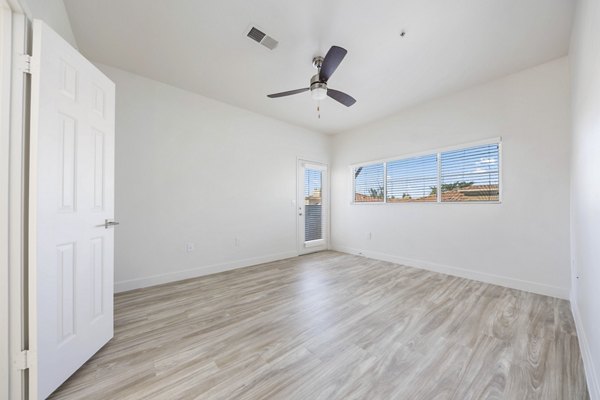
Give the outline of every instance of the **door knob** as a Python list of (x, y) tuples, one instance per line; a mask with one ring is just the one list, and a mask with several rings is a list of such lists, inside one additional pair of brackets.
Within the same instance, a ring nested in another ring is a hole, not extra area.
[(104, 225), (105, 229), (107, 229), (111, 226), (119, 225), (119, 222), (114, 221), (110, 221), (107, 219), (105, 219), (105, 221)]

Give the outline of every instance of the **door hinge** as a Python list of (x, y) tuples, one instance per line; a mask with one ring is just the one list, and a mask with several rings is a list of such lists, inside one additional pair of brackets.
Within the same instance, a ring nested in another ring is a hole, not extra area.
[(15, 361), (15, 365), (18, 370), (24, 370), (29, 369), (29, 350), (23, 350), (16, 356)]
[(20, 54), (17, 59), (18, 67), (22, 72), (29, 74), (31, 74), (31, 61), (32, 57), (30, 55), (24, 54)]

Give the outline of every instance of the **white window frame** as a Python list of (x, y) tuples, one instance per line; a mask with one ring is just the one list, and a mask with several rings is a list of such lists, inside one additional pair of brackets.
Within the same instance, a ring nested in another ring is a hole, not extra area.
[[(351, 183), (350, 187), (352, 188), (350, 204), (357, 205), (418, 204), (501, 204), (503, 200), (503, 174), (502, 137), (495, 137), (493, 138), (460, 144), (424, 151), (412, 153), (408, 153), (397, 156), (365, 162), (356, 163), (349, 166)], [(498, 179), (499, 191), (498, 200), (488, 201), (442, 201), (441, 190), (441, 154), (446, 152), (488, 145), (497, 143), (498, 147)], [(391, 203), (387, 201), (387, 163), (389, 162), (418, 157), (432, 154), (436, 154), (437, 158), (438, 180), (437, 201), (419, 202), (418, 201), (396, 202)], [(383, 163), (384, 175), (384, 198), (382, 202), (355, 202), (355, 181), (354, 172), (357, 168), (379, 164)]]

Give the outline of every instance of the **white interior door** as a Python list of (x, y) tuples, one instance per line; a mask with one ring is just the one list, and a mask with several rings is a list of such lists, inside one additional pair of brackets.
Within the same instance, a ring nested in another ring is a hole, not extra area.
[(33, 26), (32, 89), (30, 157), (29, 284), (30, 374), (30, 399), (44, 399), (50, 394), (113, 336), (113, 230), (110, 222), (114, 212), (114, 84), (91, 63), (41, 21), (35, 20)]
[(298, 167), (298, 180), (299, 184), (298, 191), (298, 212), (299, 244), (299, 253), (302, 254), (324, 250), (328, 247), (328, 176), (327, 166), (323, 164), (309, 162), (300, 160)]

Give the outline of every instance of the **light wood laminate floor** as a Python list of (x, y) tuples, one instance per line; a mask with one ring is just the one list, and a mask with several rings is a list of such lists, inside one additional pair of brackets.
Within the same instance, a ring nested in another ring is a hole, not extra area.
[(575, 400), (588, 398), (577, 338), (568, 301), (335, 252), (323, 252), (295, 258), (120, 294), (115, 297), (115, 337), (53, 394), (52, 399), (281, 399), (287, 400), (338, 399), (514, 399)]

